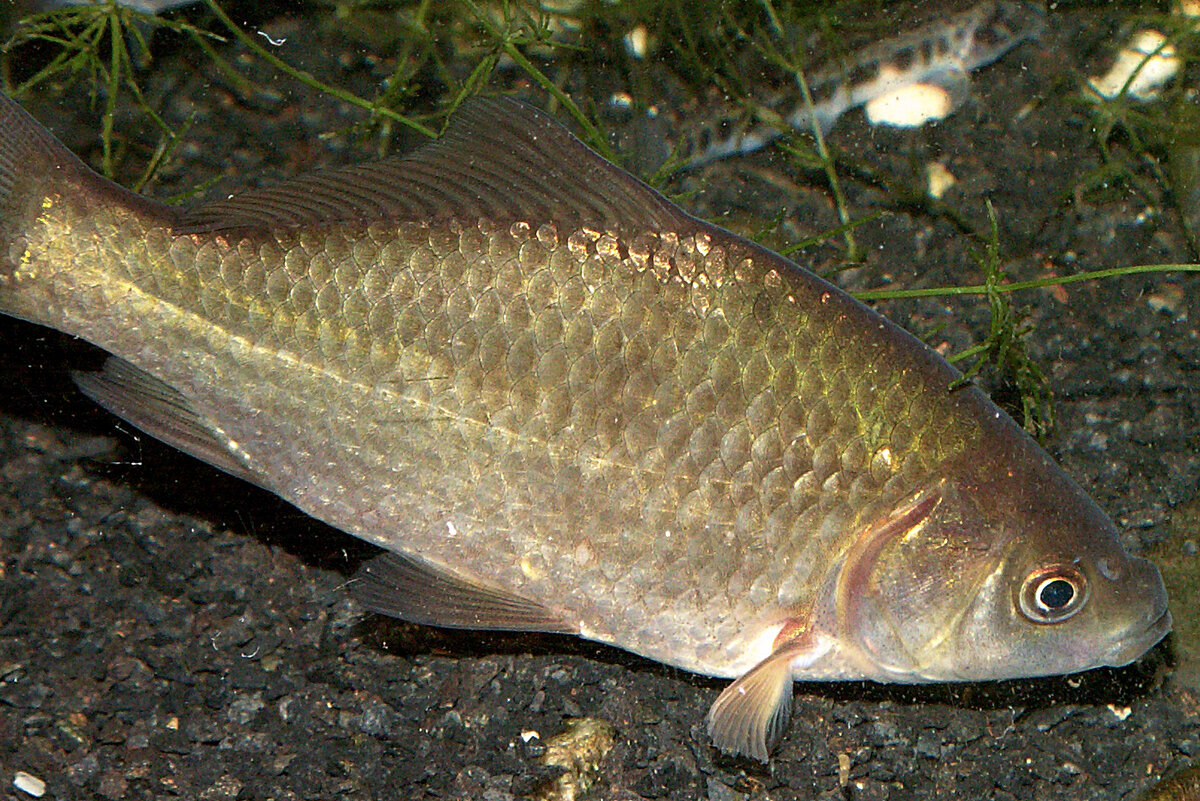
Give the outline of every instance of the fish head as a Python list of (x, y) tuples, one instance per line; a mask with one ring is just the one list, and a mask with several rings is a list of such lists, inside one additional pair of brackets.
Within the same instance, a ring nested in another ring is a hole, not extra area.
[(1114, 525), (1092, 501), (1039, 450), (1035, 471), (1004, 471), (996, 478), (939, 481), (869, 530), (844, 561), (838, 581), (838, 603), (843, 642), (853, 642), (862, 675), (893, 682), (1001, 680), (1071, 673), (1102, 666), (1121, 666), (1134, 661), (1166, 635), (1172, 625), (1162, 578), (1154, 564), (1124, 552)]

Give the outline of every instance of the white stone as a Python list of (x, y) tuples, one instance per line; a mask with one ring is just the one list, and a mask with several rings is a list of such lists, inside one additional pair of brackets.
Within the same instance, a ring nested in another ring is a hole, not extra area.
[(902, 87), (867, 102), (864, 109), (867, 118), (871, 124), (882, 124), (897, 127), (918, 127), (929, 121), (943, 119), (953, 111), (954, 104), (949, 92), (942, 87), (932, 84), (917, 83)]
[(1155, 97), (1160, 89), (1179, 71), (1181, 62), (1173, 45), (1168, 44), (1165, 36), (1156, 30), (1146, 29), (1137, 33), (1126, 47), (1120, 51), (1113, 65), (1105, 75), (1089, 78), (1089, 87), (1098, 95), (1107, 99), (1117, 97), (1124, 88), (1127, 95), (1138, 100), (1146, 100)]
[(46, 785), (43, 780), (24, 771), (17, 771), (14, 776), (13, 781), (13, 786), (17, 789), (35, 798), (41, 798), (45, 793)]

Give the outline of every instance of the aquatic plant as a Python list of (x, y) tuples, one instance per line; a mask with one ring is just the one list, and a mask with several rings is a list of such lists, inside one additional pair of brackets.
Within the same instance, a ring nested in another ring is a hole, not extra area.
[(1024, 428), (1040, 440), (1047, 438), (1053, 425), (1052, 396), (1046, 376), (1029, 354), (1027, 341), (1034, 328), (1015, 308), (1008, 296), (999, 289), (1009, 278), (1002, 267), (997, 219), (994, 208), (988, 203), (990, 234), (982, 250), (975, 253), (975, 258), (985, 276), (985, 293), (990, 313), (989, 332), (982, 342), (948, 358), (952, 364), (974, 358), (952, 389), (969, 383), (988, 365), (999, 376), (998, 403), (1013, 406), (1014, 417), (1021, 421)]
[[(86, 84), (93, 104), (103, 102), (100, 138), (103, 146), (102, 169), (106, 176), (112, 178), (117, 154), (117, 139), (114, 128), (115, 113), (122, 100), (122, 92), (128, 92), (135, 104), (153, 123), (161, 134), (160, 142), (135, 187), (141, 188), (178, 141), (178, 132), (169, 127), (144, 96), (137, 74), (151, 63), (150, 40), (157, 31), (167, 31), (188, 40), (206, 56), (232, 75), (237, 75), (211, 46), (213, 41), (223, 41), (220, 37), (178, 18), (160, 16), (136, 10), (112, 0), (59, 7), (31, 15), (19, 21), (12, 35), (3, 46), (5, 91), (19, 97), (51, 81), (66, 86), (80, 81)], [(38, 44), (49, 47), (52, 54), (47, 63), (33, 74), (14, 81), (10, 54)]]

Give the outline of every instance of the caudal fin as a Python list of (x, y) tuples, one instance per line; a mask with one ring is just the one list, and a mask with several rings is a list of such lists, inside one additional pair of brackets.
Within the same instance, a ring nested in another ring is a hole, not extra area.
[(168, 213), (165, 206), (125, 189), (94, 172), (10, 97), (0, 94), (0, 228), (23, 219), (40, 204), (47, 193), (72, 190), (75, 196), (88, 200), (94, 197), (97, 202), (111, 202), (134, 207), (140, 211), (158, 214)]
[(35, 202), (38, 189), (53, 183), (67, 173), (75, 174), (87, 168), (12, 99), (0, 93), (0, 227), (7, 229), (16, 221), (25, 219), (31, 211), (30, 205)]
[(55, 322), (44, 317), (45, 302), (55, 296), (54, 278), (70, 272), (76, 266), (76, 256), (86, 251), (86, 238), (74, 250), (70, 241), (80, 224), (101, 211), (117, 209), (170, 225), (178, 215), (169, 207), (126, 190), (90, 169), (12, 99), (0, 93), (0, 312), (53, 326)]

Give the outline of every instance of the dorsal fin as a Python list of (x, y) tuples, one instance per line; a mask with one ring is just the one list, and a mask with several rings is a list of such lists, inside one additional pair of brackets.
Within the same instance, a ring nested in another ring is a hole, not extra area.
[(319, 171), (197, 207), (185, 213), (178, 229), (183, 233), (298, 226), (314, 223), (385, 220), (418, 221), (452, 218), (532, 221), (569, 219), (590, 225), (638, 229), (677, 230), (689, 217), (670, 201), (625, 171), (601, 158), (546, 114), (510, 98), (475, 98), (463, 104), (440, 139), (407, 155), (349, 167)]

